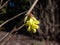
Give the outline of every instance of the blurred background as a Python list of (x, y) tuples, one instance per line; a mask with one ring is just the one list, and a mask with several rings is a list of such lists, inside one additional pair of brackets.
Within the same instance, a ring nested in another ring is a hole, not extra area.
[[(35, 14), (34, 15), (40, 22), (39, 26), (41, 27), (37, 30), (37, 33), (33, 34), (34, 33), (30, 34), (30, 33), (26, 31), (27, 29), (25, 26), (21, 29), (18, 31), (17, 32), (16, 36), (15, 33), (14, 31), (10, 36), (13, 35), (15, 35), (13, 38), (13, 40), (11, 40), (7, 41), (6, 45), (29, 45), (27, 44), (32, 45), (47, 45), (45, 44), (50, 45), (48, 44), (53, 45), (60, 45), (60, 22), (59, 17), (60, 19), (60, 12), (59, 14), (60, 10), (60, 0), (39, 0), (37, 4), (34, 9), (33, 9), (31, 13)], [(23, 12), (29, 10), (29, 9), (32, 5), (35, 0), (0, 0), (0, 25), (3, 23), (7, 20), (13, 17), (18, 15), (18, 14)], [(23, 20), (25, 16), (26, 13), (22, 14), (21, 16), (19, 16), (16, 18), (10, 21), (4, 25), (0, 28), (0, 34), (1, 32), (0, 36), (0, 40), (3, 36), (4, 38), (4, 34), (5, 36), (6, 34), (11, 32), (16, 25), (17, 29), (19, 27), (23, 24)], [(2, 45), (4, 41), (5, 42), (3, 39), (2, 41)], [(8, 38), (4, 39), (6, 40)], [(22, 42), (21, 43), (21, 44), (18, 43)], [(26, 41), (25, 43), (23, 42)], [(7, 5), (4, 5), (5, 4)]]

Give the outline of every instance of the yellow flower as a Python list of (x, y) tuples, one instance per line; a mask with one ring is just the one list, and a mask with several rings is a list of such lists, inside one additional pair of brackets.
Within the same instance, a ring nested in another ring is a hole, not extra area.
[(31, 17), (27, 16), (26, 18), (25, 16), (24, 22), (27, 27), (28, 27), (27, 31), (34, 33), (36, 33), (36, 31), (39, 27), (38, 23), (39, 24), (41, 23), (33, 16)]
[(35, 24), (39, 24), (40, 22), (34, 17), (31, 18), (33, 19)]
[(33, 29), (33, 33), (36, 33), (36, 29)]
[(39, 26), (33, 23), (32, 26), (32, 28), (38, 29), (39, 27)]
[(31, 26), (29, 26), (27, 30), (28, 31), (30, 32), (31, 30)]

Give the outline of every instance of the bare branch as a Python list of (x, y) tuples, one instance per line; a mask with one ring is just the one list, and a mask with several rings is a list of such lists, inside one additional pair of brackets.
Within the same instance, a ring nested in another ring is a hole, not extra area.
[(15, 31), (16, 32), (21, 29), (21, 28), (25, 26), (25, 24), (23, 24), (23, 25), (17, 28), (16, 27), (15, 25), (11, 32), (6, 34), (0, 41), (0, 42), (6, 38), (8, 35), (8, 37)]
[(7, 33), (0, 41), (0, 42), (7, 37), (9, 33)]
[(6, 41), (1, 44), (6, 45), (8, 41), (12, 39), (17, 33), (17, 31), (14, 35), (10, 35), (6, 40)]
[(2, 5), (3, 1), (4, 0), (1, 0), (0, 4)]
[(28, 11), (23, 11), (25, 12), (19, 13), (19, 14), (15, 16), (10, 19), (6, 20), (5, 22), (0, 25), (0, 27), (1, 27), (7, 23), (8, 22), (14, 19), (23, 14), (27, 12)]
[[(35, 0), (35, 1), (27, 13), (26, 12), (26, 11), (15, 16), (10, 19), (6, 20), (5, 22), (0, 25), (0, 27), (1, 27), (8, 22), (12, 20), (25, 13), (26, 13), (26, 15), (30, 13), (38, 1), (39, 0)], [(15, 31), (17, 31), (21, 29), (21, 28), (25, 26), (25, 24), (24, 24), (21, 26), (17, 28), (15, 26), (12, 31), (3, 37), (1, 41), (6, 38), (6, 36), (11, 34)], [(10, 39), (10, 38), (9, 37), (9, 39)]]
[(7, 0), (1, 7), (0, 5), (0, 9), (1, 9), (11, 0)]
[(26, 15), (30, 14), (30, 13), (33, 9), (38, 1), (39, 0), (35, 0), (33, 4), (26, 14)]
[[(26, 13), (26, 15), (30, 13), (38, 1), (39, 0), (35, 0), (35, 1), (27, 13), (26, 12), (26, 11), (17, 15), (12, 18), (7, 20), (3, 23), (0, 25), (1, 28), (4, 24), (5, 24), (10, 21), (23, 14), (24, 13)], [(6, 2), (4, 5), (5, 5), (9, 2), (8, 1), (11, 1), (9, 0), (7, 1)], [(1, 10), (1, 6), (0, 8)]]

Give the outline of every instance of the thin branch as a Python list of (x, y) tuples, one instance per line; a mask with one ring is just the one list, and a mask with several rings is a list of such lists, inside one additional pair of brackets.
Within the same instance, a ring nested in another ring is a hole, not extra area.
[(11, 0), (7, 0), (0, 8), (1, 9)]
[[(6, 24), (6, 23), (10, 21), (23, 14), (26, 13), (26, 15), (30, 13), (38, 1), (39, 0), (35, 0), (35, 1), (27, 13), (26, 12), (26, 11), (19, 14), (10, 19), (6, 20), (5, 22), (0, 25), (0, 27), (1, 27)], [(10, 0), (6, 1), (8, 2)]]
[(20, 13), (17, 15), (7, 20), (3, 23), (0, 25), (0, 27), (1, 27), (7, 23), (8, 22), (14, 19), (23, 14), (27, 12), (28, 11), (23, 11), (25, 12)]
[[(26, 13), (26, 15), (30, 13), (38, 1), (39, 0), (35, 0), (35, 1), (27, 13), (26, 12), (26, 11), (17, 15), (17, 16), (12, 17), (14, 18), (9, 19), (0, 25), (1, 28), (4, 24), (5, 24), (10, 21), (23, 14)], [(7, 35), (9, 35), (13, 33), (14, 31), (18, 31), (19, 30), (26, 25), (24, 24), (18, 28), (14, 27), (14, 29), (8, 34)], [(1, 41), (4, 39), (6, 38), (3, 38), (7, 36), (5, 35), (2, 39)]]
[(4, 0), (1, 0), (0, 4), (2, 5), (3, 1)]
[(7, 33), (0, 41), (0, 42), (5, 39), (8, 35), (10, 33)]
[(5, 42), (1, 43), (4, 45), (6, 45), (8, 41), (12, 39), (17, 33), (17, 31), (14, 35), (10, 35), (9, 38), (7, 38)]
[(32, 1), (30, 0), (29, 1), (30, 7), (32, 5)]
[(15, 31), (16, 32), (21, 29), (21, 28), (25, 26), (25, 24), (24, 24), (18, 28), (16, 28), (16, 25), (11, 32), (6, 34), (0, 41), (0, 42), (3, 41), (8, 35), (8, 39), (10, 35)]
[(39, 0), (35, 0), (31, 7), (26, 14), (26, 15), (30, 14), (30, 13), (33, 9), (38, 1)]

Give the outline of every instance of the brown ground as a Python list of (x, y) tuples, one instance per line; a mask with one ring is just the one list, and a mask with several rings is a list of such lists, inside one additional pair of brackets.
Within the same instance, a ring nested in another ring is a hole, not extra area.
[[(60, 45), (56, 42), (55, 41), (46, 41), (46, 40), (39, 41), (40, 40), (32, 39), (32, 37), (29, 37), (29, 36), (24, 36), (25, 35), (15, 34), (15, 35), (14, 34), (11, 34), (10, 36), (1, 41), (0, 41), (0, 45)], [(0, 40), (2, 39), (2, 37), (4, 37), (4, 35), (6, 35), (7, 34), (7, 32), (0, 31)], [(10, 38), (10, 40), (8, 40)], [(12, 36), (12, 37), (11, 36)], [(11, 37), (11, 38), (10, 37)], [(7, 41), (8, 40), (8, 41)]]

